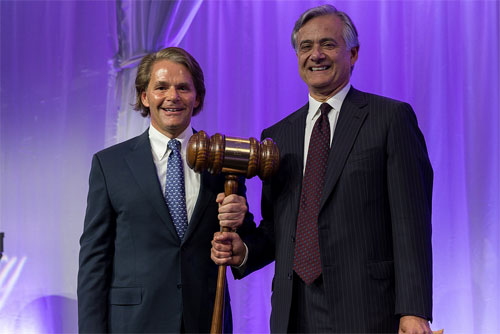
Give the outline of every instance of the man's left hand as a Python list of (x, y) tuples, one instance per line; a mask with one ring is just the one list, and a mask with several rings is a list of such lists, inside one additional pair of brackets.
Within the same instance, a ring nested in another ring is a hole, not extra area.
[(244, 197), (233, 194), (226, 197), (223, 193), (219, 193), (217, 197), (216, 201), (220, 204), (218, 212), (219, 212), (218, 218), (222, 227), (228, 227), (232, 230), (236, 230), (238, 227), (242, 225), (245, 215), (248, 209), (245, 198)]
[(399, 329), (398, 334), (432, 334), (429, 324), (427, 320), (416, 316), (403, 316), (400, 318)]

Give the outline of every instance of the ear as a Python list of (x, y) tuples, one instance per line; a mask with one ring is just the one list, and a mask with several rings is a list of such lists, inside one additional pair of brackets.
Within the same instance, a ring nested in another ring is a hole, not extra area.
[(141, 94), (141, 100), (143, 105), (149, 108), (150, 107), (146, 92), (144, 90)]
[(200, 104), (200, 100), (198, 95), (197, 95), (194, 106), (194, 108), (197, 108)]
[(351, 53), (350, 58), (351, 62), (351, 66), (354, 66), (358, 58), (359, 46), (358, 46), (351, 48), (350, 53)]

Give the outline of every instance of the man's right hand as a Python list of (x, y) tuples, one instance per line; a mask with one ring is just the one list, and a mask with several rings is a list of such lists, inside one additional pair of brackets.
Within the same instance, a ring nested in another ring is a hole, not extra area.
[(211, 258), (217, 265), (226, 265), (238, 267), (243, 263), (246, 254), (246, 248), (243, 242), (238, 234), (234, 232), (216, 232), (212, 241)]
[(229, 228), (231, 230), (235, 231), (238, 227), (242, 225), (246, 214), (248, 210), (246, 202), (246, 198), (233, 194), (226, 197), (224, 193), (219, 193), (216, 199), (216, 202), (219, 203), (219, 213), (218, 217), (220, 226)]

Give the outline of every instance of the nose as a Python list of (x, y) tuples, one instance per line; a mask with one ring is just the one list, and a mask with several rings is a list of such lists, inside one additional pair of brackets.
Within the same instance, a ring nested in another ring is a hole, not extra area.
[(178, 93), (175, 87), (169, 87), (166, 93), (166, 99), (169, 101), (176, 101), (180, 98), (179, 97)]
[(311, 55), (310, 57), (312, 61), (317, 62), (322, 60), (326, 57), (325, 56), (320, 45), (314, 45), (313, 49), (312, 50)]

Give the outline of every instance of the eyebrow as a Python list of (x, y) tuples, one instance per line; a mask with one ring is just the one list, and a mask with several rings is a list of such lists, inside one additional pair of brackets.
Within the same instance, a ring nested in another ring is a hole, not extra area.
[[(155, 85), (172, 85), (171, 83), (164, 81), (157, 81), (152, 83)], [(174, 85), (175, 86), (185, 86), (183, 85), (189, 86), (189, 82), (181, 82)]]
[[(338, 44), (337, 42), (334, 38), (326, 37), (328, 38), (323, 38), (319, 40), (319, 42), (320, 44), (326, 42), (331, 41), (337, 44)], [(299, 45), (301, 45), (305, 43), (314, 43), (314, 41), (312, 40), (305, 40), (301, 41)]]
[(337, 41), (333, 38), (324, 38), (320, 40), (320, 43), (322, 43), (326, 42), (331, 41), (337, 44)]

